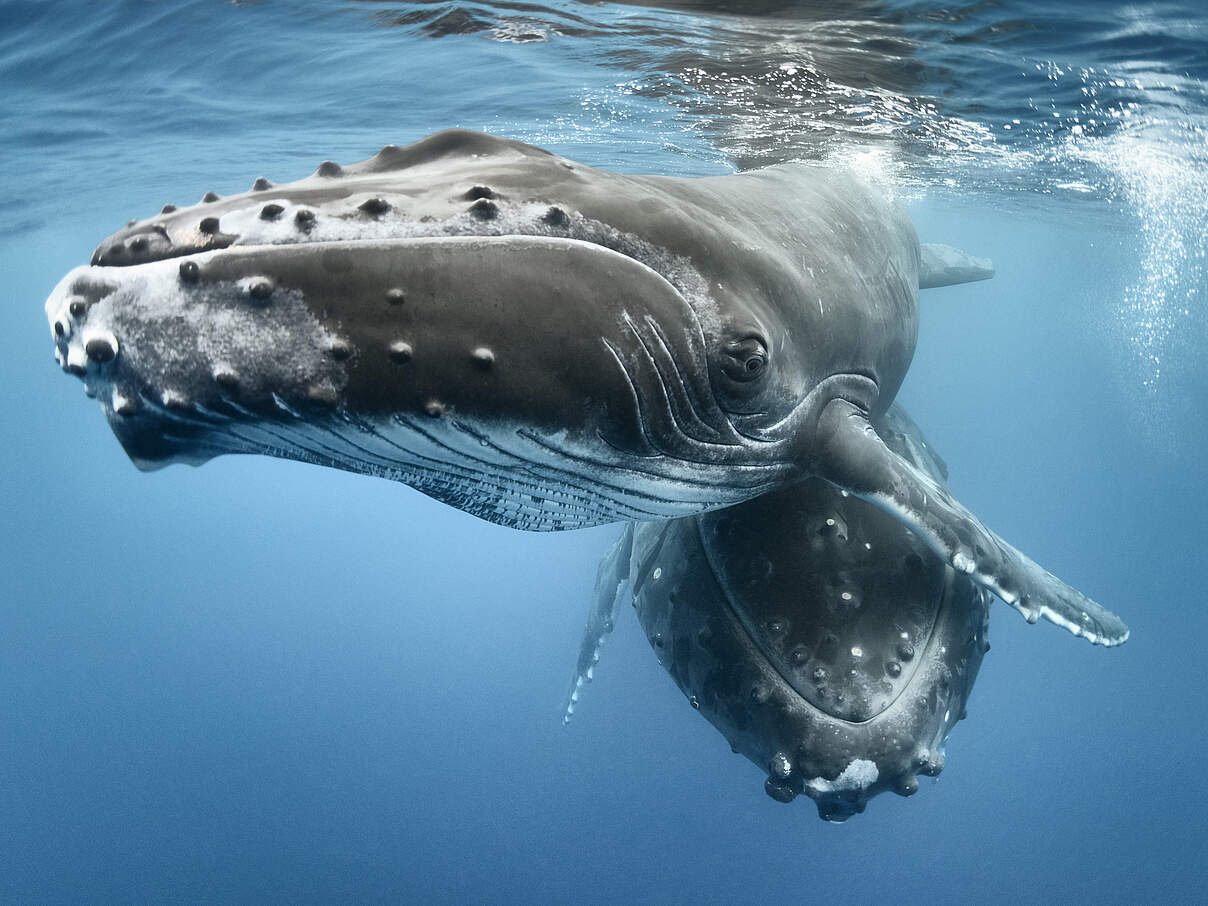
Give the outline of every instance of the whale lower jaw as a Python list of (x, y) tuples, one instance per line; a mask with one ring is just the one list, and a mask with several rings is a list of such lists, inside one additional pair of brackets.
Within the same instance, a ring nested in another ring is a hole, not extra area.
[(449, 411), (368, 418), (340, 410), (318, 413), (301, 411), (278, 399), (279, 417), (257, 417), (228, 400), (231, 416), (207, 407), (174, 408), (140, 394), (134, 415), (117, 413), (101, 387), (101, 407), (134, 464), (145, 472), (178, 463), (198, 465), (223, 454), (262, 454), (393, 480), (492, 523), (527, 531), (559, 531), (623, 521), (658, 520), (696, 514), (733, 503), (759, 490), (744, 487), (727, 491), (719, 476), (686, 462), (680, 481), (667, 475), (676, 465), (660, 457), (658, 471), (642, 472), (640, 465), (618, 470), (617, 464), (593, 461), (564, 435), (547, 436), (525, 428), (477, 425)]

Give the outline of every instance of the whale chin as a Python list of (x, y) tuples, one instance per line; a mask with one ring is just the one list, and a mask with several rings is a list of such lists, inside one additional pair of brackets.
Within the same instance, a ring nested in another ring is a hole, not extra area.
[(144, 458), (127, 450), (131, 463), (140, 471), (146, 473), (155, 472), (172, 465), (181, 465), (197, 467), (205, 464), (219, 454), (200, 454), (196, 451), (186, 452), (180, 451), (172, 453), (161, 459), (152, 459)]
[(110, 428), (134, 466), (142, 472), (153, 472), (175, 464), (198, 467), (224, 453), (239, 452), (228, 448), (215, 448), (208, 442), (204, 433), (173, 425), (178, 430), (167, 430), (159, 419), (141, 412), (136, 415), (119, 415), (109, 404), (103, 407)]

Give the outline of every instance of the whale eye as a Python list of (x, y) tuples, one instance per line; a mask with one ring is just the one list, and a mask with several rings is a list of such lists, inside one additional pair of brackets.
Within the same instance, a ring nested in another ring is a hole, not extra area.
[(769, 355), (765, 341), (757, 335), (748, 335), (739, 339), (729, 341), (724, 345), (721, 363), (721, 370), (731, 380), (743, 383), (748, 383), (759, 379), (767, 370)]

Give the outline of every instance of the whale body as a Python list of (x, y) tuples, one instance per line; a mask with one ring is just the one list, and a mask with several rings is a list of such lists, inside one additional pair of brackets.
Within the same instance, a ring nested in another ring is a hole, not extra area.
[[(824, 820), (841, 821), (864, 810), (870, 799), (886, 790), (908, 797), (919, 790), (918, 775), (936, 776), (945, 768), (947, 736), (963, 716), (984, 655), (988, 651), (989, 593), (948, 565), (891, 516), (815, 477), (724, 510), (676, 520), (632, 524), (602, 561), (564, 716), (567, 722), (595, 671), (605, 639), (630, 603), (658, 659), (690, 703), (740, 753), (765, 772), (764, 792), (781, 803), (808, 796)], [(890, 448), (943, 484), (948, 468), (897, 403), (875, 425)]]
[(203, 461), (222, 453), (264, 453), (393, 478), (484, 519), (526, 530), (560, 530), (611, 522), (677, 518), (725, 508), (816, 476), (873, 504), (906, 525), (946, 562), (1035, 621), (1042, 616), (1097, 644), (1119, 644), (1128, 634), (1120, 618), (1053, 577), (987, 528), (930, 476), (886, 446), (872, 426), (890, 407), (913, 356), (918, 326), (918, 288), (989, 276), (988, 262), (923, 251), (907, 214), (851, 175), (801, 163), (703, 179), (621, 175), (575, 163), (524, 143), (453, 129), (347, 167), (327, 161), (306, 179), (280, 186), (259, 178), (248, 193), (165, 210), (116, 232), (53, 290), (46, 306), (60, 364), (82, 378), (134, 462), (142, 468)]

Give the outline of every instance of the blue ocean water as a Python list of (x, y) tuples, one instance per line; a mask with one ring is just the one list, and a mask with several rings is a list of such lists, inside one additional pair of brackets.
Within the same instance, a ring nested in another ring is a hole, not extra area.
[[(0, 901), (834, 902), (1198, 902), (1205, 858), (1203, 538), (1208, 534), (1208, 271), (1208, 14), (1193, 3), (907, 3), (679, 2), (675, 3), (0, 2), (0, 270), (4, 284), (0, 490)], [(610, 169), (698, 175), (805, 157), (856, 168), (907, 204), (925, 240), (953, 243), (996, 260), (995, 280), (926, 294), (918, 353), (900, 397), (947, 460), (957, 495), (1015, 545), (1128, 619), (1134, 636), (1122, 649), (1097, 649), (996, 606), (987, 656), (965, 720), (950, 737), (946, 772), (909, 800), (885, 795), (843, 826), (820, 823), (808, 800), (782, 806), (762, 793), (763, 776), (688, 706), (626, 613), (570, 726), (559, 720), (597, 563), (618, 529), (530, 536), (480, 522), (398, 485), (284, 461), (236, 457), (144, 475), (132, 468), (93, 403), (55, 367), (41, 302), (57, 280), (121, 223), (204, 193), (244, 191), (254, 177), (299, 179), (325, 157), (350, 162), (454, 124), (504, 134)]]

